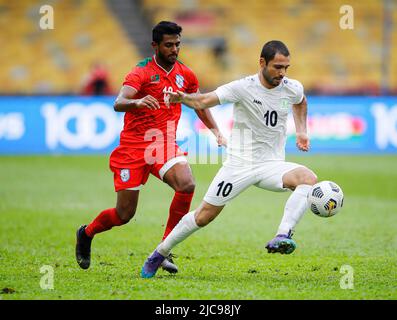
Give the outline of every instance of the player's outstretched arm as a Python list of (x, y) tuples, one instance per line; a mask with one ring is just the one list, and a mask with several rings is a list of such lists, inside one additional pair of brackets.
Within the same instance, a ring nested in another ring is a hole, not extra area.
[[(195, 111), (197, 115), (200, 119), (206, 126), (213, 133), (216, 138), (216, 139), (218, 146), (227, 146), (227, 140), (220, 131), (216, 122), (212, 115), (210, 110), (209, 109), (199, 110), (195, 109)], [(200, 92), (198, 89), (197, 93), (199, 94)]]
[(160, 109), (159, 102), (155, 98), (150, 95), (148, 95), (140, 99), (133, 99), (138, 92), (135, 88), (128, 86), (123, 85), (121, 89), (118, 96), (115, 101), (114, 106), (114, 110), (118, 112), (124, 112), (128, 111), (133, 108), (148, 108), (154, 110)]
[(309, 138), (307, 134), (307, 101), (305, 96), (304, 96), (301, 103), (297, 104), (294, 104), (292, 109), (296, 130), (296, 144), (299, 150), (304, 151), (308, 151), (310, 146), (310, 142)]
[(197, 110), (201, 110), (215, 106), (220, 104), (219, 98), (214, 91), (207, 93), (197, 93), (187, 94), (183, 92), (178, 90), (177, 92), (168, 92), (170, 96), (170, 103), (182, 103), (192, 108)]

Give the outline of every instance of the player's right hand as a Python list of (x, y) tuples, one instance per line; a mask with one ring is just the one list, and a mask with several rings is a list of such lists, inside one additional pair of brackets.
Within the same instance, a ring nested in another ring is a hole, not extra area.
[(150, 95), (148, 95), (142, 98), (137, 101), (137, 107), (140, 108), (147, 108), (151, 110), (156, 110), (160, 109), (160, 105), (158, 101), (153, 97)]

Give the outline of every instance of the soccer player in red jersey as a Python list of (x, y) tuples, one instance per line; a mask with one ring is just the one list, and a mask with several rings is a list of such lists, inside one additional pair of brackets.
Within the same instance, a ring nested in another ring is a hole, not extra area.
[[(124, 121), (124, 127), (120, 135), (120, 143), (110, 155), (110, 168), (114, 174), (114, 184), (117, 195), (116, 207), (102, 211), (89, 225), (83, 225), (77, 230), (76, 259), (81, 268), (86, 269), (90, 266), (91, 248), (91, 241), (96, 234), (127, 223), (134, 216), (137, 206), (140, 189), (144, 186), (150, 173), (162, 180), (176, 191), (170, 207), (168, 220), (163, 237), (163, 241), (181, 218), (189, 211), (195, 187), (194, 181), (190, 167), (185, 156), (176, 143), (176, 129), (181, 113), (181, 103), (169, 104), (169, 92), (174, 92), (178, 90), (188, 93), (198, 92), (199, 88), (198, 81), (194, 73), (187, 67), (177, 60), (180, 48), (182, 28), (173, 22), (163, 21), (153, 28), (153, 37), (152, 46), (155, 52), (153, 56), (142, 61), (127, 75), (114, 105), (115, 112), (125, 112)], [(199, 110), (197, 114), (203, 123), (215, 134), (218, 145), (226, 145), (226, 140), (219, 131), (216, 123), (208, 110), (203, 111)], [(163, 269), (172, 273), (178, 272), (171, 255), (162, 264)]]

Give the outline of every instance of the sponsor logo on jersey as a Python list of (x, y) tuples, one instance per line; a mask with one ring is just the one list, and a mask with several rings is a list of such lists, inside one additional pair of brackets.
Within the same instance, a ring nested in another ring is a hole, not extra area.
[(130, 173), (129, 169), (122, 169), (120, 172), (120, 176), (122, 181), (125, 182), (127, 182), (130, 178)]
[(158, 74), (154, 74), (156, 75), (152, 75), (150, 79), (151, 83), (156, 83), (160, 82), (160, 75)]
[(177, 88), (182, 88), (184, 84), (184, 77), (181, 75), (177, 74), (176, 77), (176, 85), (179, 87)]
[(255, 100), (254, 98), (253, 103), (257, 104), (262, 105), (262, 102), (256, 99)]

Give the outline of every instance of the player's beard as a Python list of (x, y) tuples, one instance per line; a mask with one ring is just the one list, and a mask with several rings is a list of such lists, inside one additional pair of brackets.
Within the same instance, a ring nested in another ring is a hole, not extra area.
[(168, 67), (172, 67), (175, 63), (177, 60), (178, 54), (175, 55), (175, 58), (171, 58), (170, 55), (168, 56), (163, 55), (159, 50), (158, 53), (158, 57), (161, 62)]
[[(279, 79), (277, 78), (279, 77), (271, 77), (266, 71), (266, 69), (263, 69), (262, 74), (266, 82), (270, 85), (274, 87), (278, 86), (280, 83), (282, 79), (283, 78)], [(277, 81), (278, 80), (278, 83)]]

